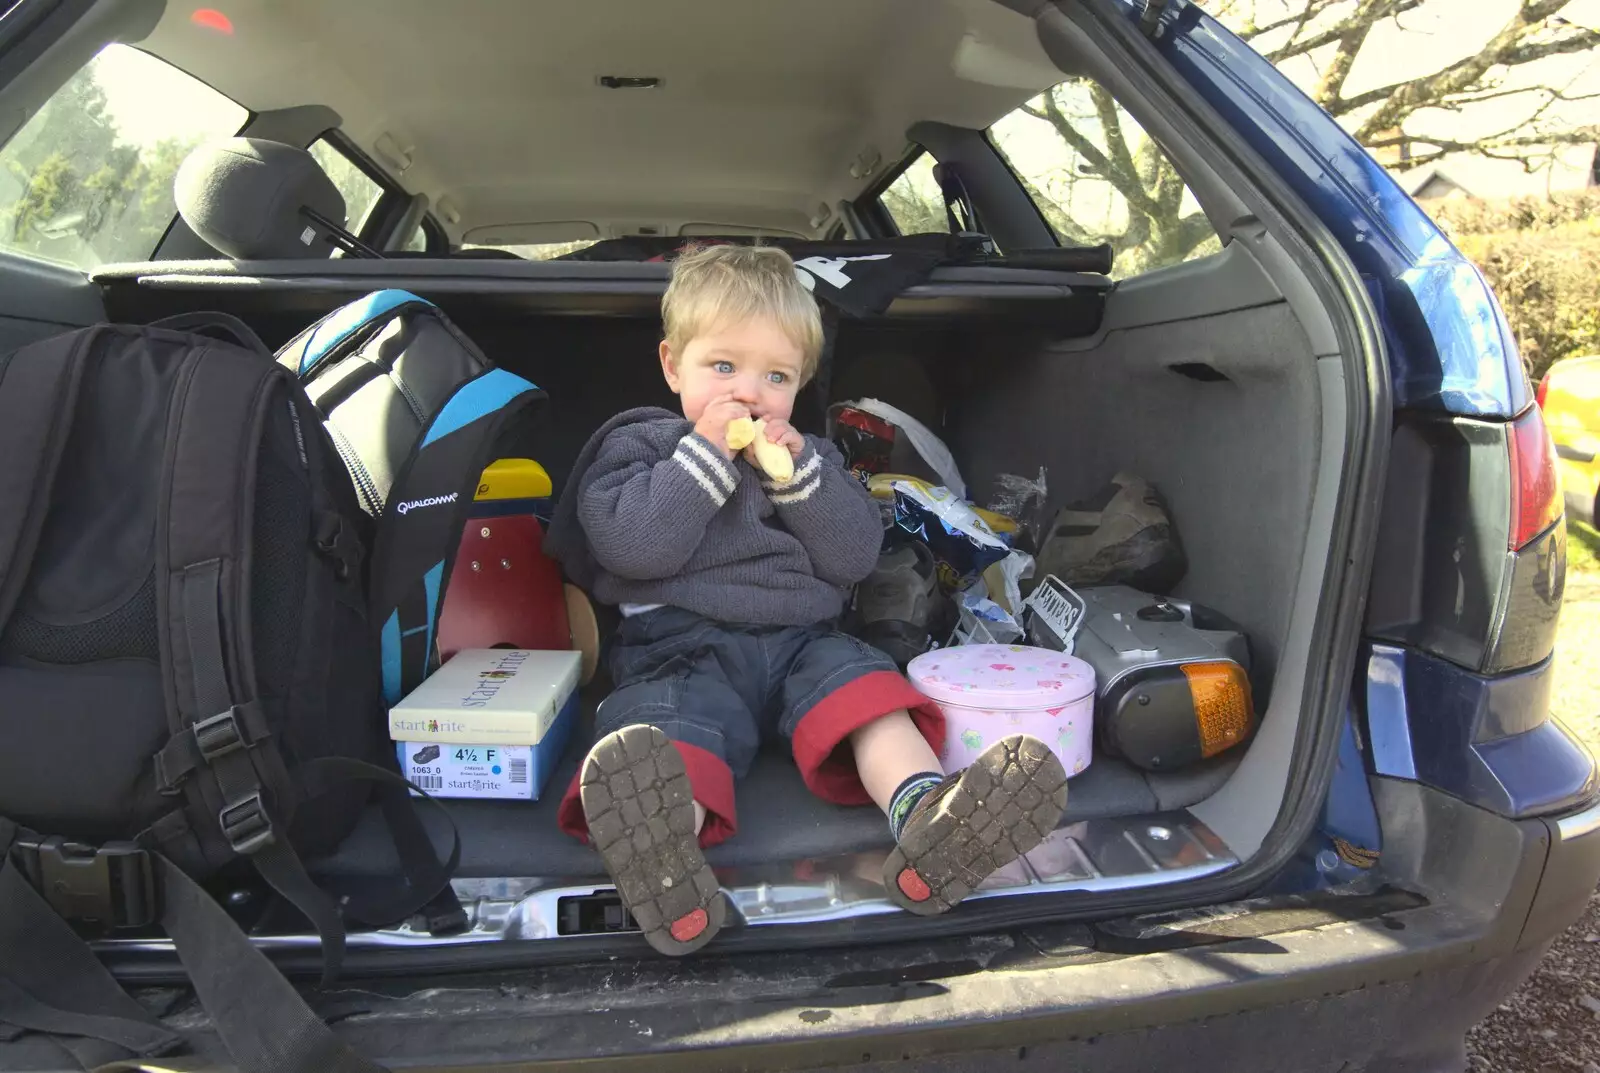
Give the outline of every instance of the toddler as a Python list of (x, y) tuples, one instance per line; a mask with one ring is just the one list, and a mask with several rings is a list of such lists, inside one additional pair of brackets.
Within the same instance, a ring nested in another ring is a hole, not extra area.
[[(915, 691), (885, 655), (834, 627), (850, 588), (874, 569), (883, 535), (879, 509), (830, 443), (788, 424), (798, 391), (814, 373), (823, 342), (819, 311), (786, 252), (773, 248), (722, 245), (685, 253), (676, 263), (663, 303), (662, 375), (681, 402), (682, 414), (647, 407), (622, 413), (600, 428), (577, 458), (550, 528), (547, 547), (577, 583), (624, 615), (609, 662), (616, 690), (598, 708), (595, 743), (559, 808), (562, 829), (591, 839), (648, 942), (666, 954), (687, 954), (708, 942), (725, 920), (726, 903), (701, 851), (737, 831), (734, 787), (766, 738), (786, 740), (808, 789), (832, 803), (875, 804), (885, 812), (896, 846), (884, 864), (885, 890), (900, 906), (921, 914), (942, 913), (1055, 829), (1065, 804), (1067, 778), (1057, 758), (1038, 740), (1018, 735), (995, 743), (969, 768), (946, 777), (936, 759), (945, 726), (938, 708)], [(765, 421), (764, 435), (793, 456), (793, 476), (777, 481), (756, 466), (753, 445), (738, 453), (726, 444), (729, 422), (748, 417)]]

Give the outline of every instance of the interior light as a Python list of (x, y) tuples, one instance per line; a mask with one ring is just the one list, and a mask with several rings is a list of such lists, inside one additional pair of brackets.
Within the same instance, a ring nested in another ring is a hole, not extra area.
[(201, 8), (194, 11), (191, 15), (190, 20), (194, 25), (219, 32), (231, 36), (235, 30), (229, 17), (217, 10), (209, 8)]

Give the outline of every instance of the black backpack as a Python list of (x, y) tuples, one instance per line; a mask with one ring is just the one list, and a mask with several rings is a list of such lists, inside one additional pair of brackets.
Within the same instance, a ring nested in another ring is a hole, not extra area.
[[(200, 999), (237, 1064), (246, 1069), (375, 1069), (343, 1047), (197, 881), (247, 862), (319, 930), (329, 980), (342, 959), (345, 920), (387, 925), (427, 908), (434, 925), (462, 919), (447, 886), (460, 846), (442, 866), (414, 812), (387, 737), (377, 632), (369, 621), (367, 552), (374, 534), (318, 413), (287, 369), (240, 322), (203, 314), (152, 327), (97, 326), (42, 341), (0, 358), (0, 784), (0, 1041), (21, 1030), (57, 1034), (83, 1065), (170, 1052), (182, 1041), (124, 993), (62, 918), (105, 928), (158, 924), (170, 934)], [(352, 828), (375, 787), (405, 870), (405, 887), (385, 897), (334, 901), (310, 880), (300, 857), (330, 851)], [(241, 345), (172, 329), (222, 322)]]

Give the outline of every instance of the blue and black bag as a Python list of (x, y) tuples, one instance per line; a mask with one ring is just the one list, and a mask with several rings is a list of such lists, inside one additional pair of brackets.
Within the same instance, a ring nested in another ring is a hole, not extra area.
[(432, 303), (404, 290), (381, 290), (340, 308), (299, 334), (279, 352), (279, 361), (296, 372), (353, 479), (365, 511), (375, 522), (368, 582), (370, 620), (380, 628), (384, 695), (391, 706), (413, 689), (432, 671), (436, 626), (452, 563), (482, 469), (536, 412), (546, 396), (530, 381), (497, 367)]

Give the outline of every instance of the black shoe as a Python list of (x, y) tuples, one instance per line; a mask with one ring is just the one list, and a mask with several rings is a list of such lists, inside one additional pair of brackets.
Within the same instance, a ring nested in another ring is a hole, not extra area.
[(705, 946), (723, 925), (727, 911), (725, 898), (698, 845), (691, 785), (680, 754), (660, 729), (646, 725), (628, 726), (601, 739), (589, 752), (582, 766), (580, 797), (590, 836), (616, 886), (620, 899), (655, 950), (677, 957)]
[(1013, 735), (991, 745), (967, 768), (949, 776), (920, 800), (903, 827), (897, 846), (886, 859), (883, 872), (887, 895), (903, 908), (920, 915), (937, 915), (955, 906), (992, 874), (1034, 848), (1055, 830), (1065, 809), (1068, 778), (1057, 756), (1041, 741), (1028, 735)]
[(936, 638), (942, 640), (954, 625), (950, 599), (940, 590), (934, 558), (926, 546), (917, 541), (899, 545), (881, 555), (874, 570), (856, 589), (854, 601), (855, 634), (887, 655), (903, 669), (915, 657), (929, 650)]

